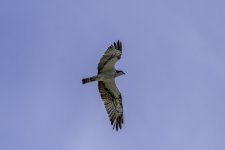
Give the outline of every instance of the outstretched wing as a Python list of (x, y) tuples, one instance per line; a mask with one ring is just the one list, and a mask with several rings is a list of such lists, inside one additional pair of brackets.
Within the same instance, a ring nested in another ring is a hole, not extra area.
[(100, 81), (98, 82), (98, 86), (100, 94), (105, 106), (107, 112), (110, 120), (114, 130), (115, 127), (117, 131), (118, 129), (118, 128), (122, 129), (123, 119), (123, 111), (122, 98), (121, 94), (116, 86), (115, 81), (113, 78), (112, 80), (106, 81)]
[(108, 71), (112, 69), (114, 69), (115, 63), (121, 58), (122, 52), (122, 43), (118, 40), (116, 44), (114, 41), (114, 45), (112, 45), (106, 50), (104, 54), (100, 60), (99, 64), (98, 65), (98, 73), (100, 73)]

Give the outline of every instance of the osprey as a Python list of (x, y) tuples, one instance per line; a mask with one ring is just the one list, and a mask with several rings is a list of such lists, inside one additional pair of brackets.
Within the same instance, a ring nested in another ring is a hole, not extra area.
[(100, 60), (99, 64), (98, 65), (98, 71), (97, 75), (87, 78), (82, 79), (82, 83), (85, 84), (94, 81), (98, 81), (98, 86), (99, 92), (103, 101), (110, 120), (114, 130), (115, 127), (117, 131), (119, 129), (118, 128), (122, 129), (123, 119), (123, 111), (122, 98), (121, 94), (116, 85), (115, 80), (116, 77), (126, 74), (122, 71), (118, 70), (115, 69), (115, 63), (121, 58), (122, 52), (122, 43), (118, 40), (116, 44), (114, 41), (114, 45), (109, 46)]

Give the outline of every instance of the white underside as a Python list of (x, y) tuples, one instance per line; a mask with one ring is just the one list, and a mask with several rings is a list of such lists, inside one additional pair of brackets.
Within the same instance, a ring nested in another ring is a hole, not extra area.
[(97, 74), (98, 78), (98, 81), (104, 81), (114, 79), (116, 74), (116, 69), (115, 71), (114, 69), (103, 73), (100, 73), (98, 76)]

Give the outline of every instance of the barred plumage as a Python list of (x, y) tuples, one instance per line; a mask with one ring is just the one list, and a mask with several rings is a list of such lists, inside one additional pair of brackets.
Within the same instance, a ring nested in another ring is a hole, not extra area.
[(85, 84), (90, 82), (95, 81), (97, 80), (97, 76), (95, 76), (91, 77), (82, 79), (82, 83)]

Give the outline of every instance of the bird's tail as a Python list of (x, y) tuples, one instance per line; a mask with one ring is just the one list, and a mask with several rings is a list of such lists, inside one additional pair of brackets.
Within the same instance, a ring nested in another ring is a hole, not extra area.
[(93, 76), (91, 77), (82, 79), (82, 84), (85, 84), (90, 82), (95, 81), (97, 80), (97, 76)]

